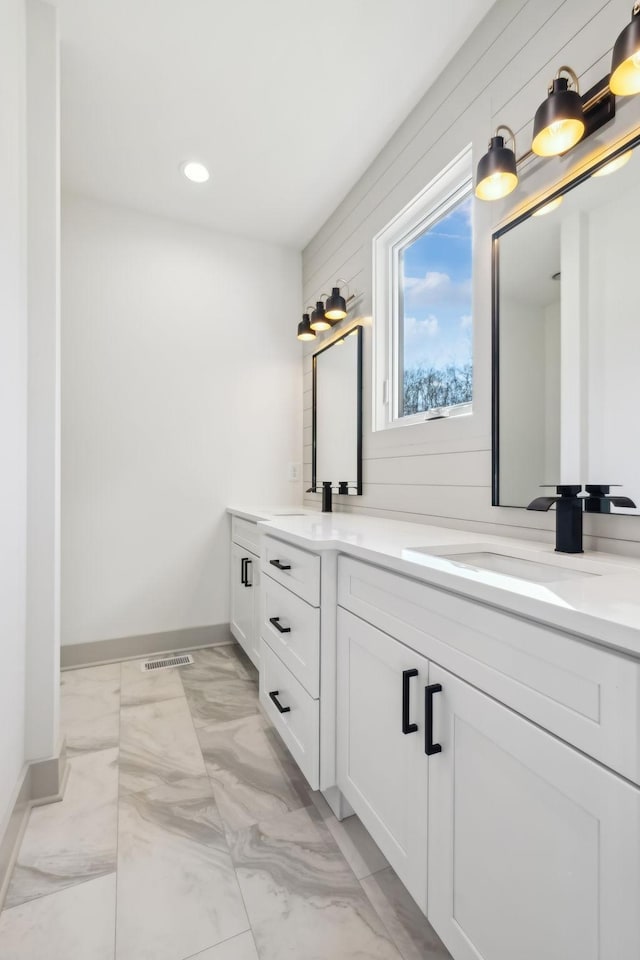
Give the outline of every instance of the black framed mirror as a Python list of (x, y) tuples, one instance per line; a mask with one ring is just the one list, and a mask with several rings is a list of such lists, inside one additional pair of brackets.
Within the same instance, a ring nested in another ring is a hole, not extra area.
[[(637, 368), (640, 360), (640, 327), (635, 266), (640, 256), (640, 234), (637, 230), (637, 212), (640, 207), (640, 137), (639, 133), (493, 234), (492, 359), (492, 502), (494, 506), (524, 507), (540, 493), (540, 485), (570, 483), (616, 486), (615, 492), (640, 503), (640, 447), (632, 438), (630, 423), (635, 422)], [(638, 509), (607, 506), (607, 512), (638, 515)]]
[(321, 492), (323, 484), (331, 483), (334, 493), (353, 496), (362, 495), (362, 385), (363, 363), (363, 330), (360, 324), (348, 330), (342, 337), (328, 344), (312, 356), (312, 492)]

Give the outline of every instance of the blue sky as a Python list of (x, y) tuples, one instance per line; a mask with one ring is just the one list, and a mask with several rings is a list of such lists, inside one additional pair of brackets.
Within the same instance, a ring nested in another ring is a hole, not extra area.
[(405, 369), (420, 365), (441, 368), (453, 363), (460, 366), (472, 360), (472, 251), (471, 247), (472, 215), (472, 198), (468, 197), (402, 252), (404, 303), (404, 361)]

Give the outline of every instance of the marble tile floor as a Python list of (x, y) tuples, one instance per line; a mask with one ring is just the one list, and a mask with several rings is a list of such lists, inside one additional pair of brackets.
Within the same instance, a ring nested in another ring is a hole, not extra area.
[(338, 823), (321, 794), (311, 791), (274, 729), (259, 710), (256, 672), (236, 643), (194, 652), (194, 665), (145, 675), (138, 660), (63, 673), (61, 714), (70, 754), (70, 774), (64, 801), (32, 810), (0, 918), (0, 958), (8, 960), (232, 960), (451, 960), (448, 953), (356, 816)]

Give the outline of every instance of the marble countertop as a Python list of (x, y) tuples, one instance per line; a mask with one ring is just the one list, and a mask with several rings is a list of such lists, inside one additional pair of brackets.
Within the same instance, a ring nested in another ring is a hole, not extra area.
[[(557, 554), (552, 544), (477, 534), (461, 530), (344, 513), (324, 514), (298, 507), (256, 511), (229, 509), (232, 513), (257, 521), (263, 531), (314, 552), (333, 550), (424, 581), (432, 585), (581, 636), (640, 658), (640, 560), (597, 552), (574, 555)], [(460, 552), (466, 546), (471, 551), (495, 552), (584, 573), (578, 578), (539, 583), (487, 570), (470, 569), (437, 555), (415, 552), (417, 548), (426, 548), (438, 554)]]

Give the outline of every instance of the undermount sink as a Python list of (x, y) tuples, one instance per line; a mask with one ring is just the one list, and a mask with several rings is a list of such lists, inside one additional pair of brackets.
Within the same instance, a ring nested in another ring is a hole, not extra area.
[(442, 553), (431, 548), (412, 548), (414, 552), (433, 556), (459, 567), (474, 571), (490, 571), (518, 579), (536, 583), (548, 583), (585, 578), (600, 575), (593, 572), (521, 558), (487, 550), (453, 553)]

